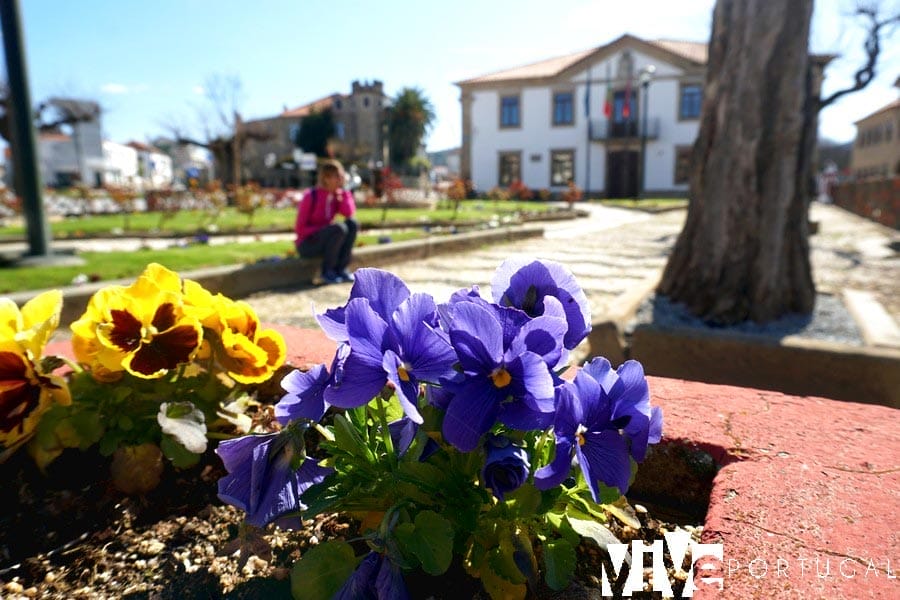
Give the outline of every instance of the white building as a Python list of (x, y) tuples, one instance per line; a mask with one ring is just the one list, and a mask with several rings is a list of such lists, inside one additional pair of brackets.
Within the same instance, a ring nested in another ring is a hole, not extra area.
[[(706, 44), (680, 41), (647, 41), (626, 34), (601, 47), (460, 81), (463, 129), (461, 171), (481, 192), (519, 180), (530, 188), (563, 191), (570, 180), (588, 193), (610, 197), (635, 197), (644, 189), (646, 195), (685, 195), (688, 188), (688, 166), (691, 148), (698, 131), (707, 53)], [(646, 176), (641, 187), (641, 164), (646, 164)]]
[(171, 186), (174, 178), (173, 159), (162, 151), (153, 146), (135, 141), (126, 144), (137, 152), (137, 168), (139, 185), (142, 190), (158, 189)]
[(103, 144), (104, 170), (102, 184), (135, 187), (139, 184), (138, 169), (138, 154), (135, 149), (127, 145), (105, 140)]

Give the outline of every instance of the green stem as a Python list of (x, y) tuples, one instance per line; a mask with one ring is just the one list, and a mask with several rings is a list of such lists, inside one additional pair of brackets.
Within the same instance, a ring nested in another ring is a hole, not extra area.
[(377, 405), (377, 415), (381, 429), (386, 451), (388, 455), (391, 467), (393, 471), (397, 465), (397, 458), (394, 451), (393, 443), (388, 426), (385, 405), (380, 393), (377, 397), (376, 407)]

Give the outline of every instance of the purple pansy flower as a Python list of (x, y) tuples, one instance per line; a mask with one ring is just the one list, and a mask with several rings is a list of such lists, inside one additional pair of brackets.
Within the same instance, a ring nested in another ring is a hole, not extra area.
[(339, 342), (344, 342), (348, 340), (346, 324), (346, 309), (350, 302), (357, 298), (363, 298), (367, 300), (374, 312), (387, 322), (400, 304), (410, 296), (410, 291), (404, 282), (397, 276), (389, 272), (372, 268), (361, 268), (354, 272), (354, 282), (347, 302), (344, 306), (332, 309), (327, 309), (324, 313), (316, 314), (316, 319), (326, 334), (332, 339)]
[(306, 372), (294, 370), (282, 379), (281, 385), (288, 392), (274, 407), (275, 416), (282, 426), (287, 426), (291, 421), (301, 418), (317, 422), (322, 418), (328, 407), (324, 399), (324, 390), (332, 379), (324, 365), (318, 365)]
[(322, 481), (333, 469), (318, 466), (316, 460), (305, 456), (302, 428), (290, 428), (277, 433), (262, 435), (250, 435), (221, 442), (216, 450), (229, 474), (218, 481), (218, 495), (221, 500), (247, 512), (246, 521), (261, 528), (285, 515), (306, 509), (301, 500), (302, 494), (310, 487)]
[(557, 388), (557, 409), (553, 430), (556, 438), (555, 457), (552, 463), (535, 472), (535, 485), (540, 489), (548, 489), (560, 484), (569, 474), (574, 455), (595, 500), (599, 502), (598, 480), (617, 489), (624, 494), (627, 490), (631, 473), (629, 454), (638, 462), (644, 459), (648, 443), (656, 443), (661, 439), (662, 415), (660, 407), (650, 407), (648, 389), (641, 365), (635, 361), (628, 361), (619, 368), (624, 377), (611, 370), (607, 359), (596, 358), (579, 371), (573, 383), (565, 383)]
[(485, 487), (490, 488), (494, 496), (503, 502), (505, 493), (518, 489), (528, 478), (530, 467), (528, 456), (524, 448), (515, 445), (508, 437), (492, 435), (486, 440), (486, 460), (481, 474)]
[(447, 402), (442, 429), (445, 439), (461, 451), (470, 451), (477, 447), (480, 439), (498, 420), (511, 428), (525, 430), (543, 428), (552, 422), (554, 406), (554, 378), (541, 354), (554, 353), (544, 343), (555, 339), (557, 346), (566, 327), (565, 321), (552, 317), (540, 317), (526, 321), (513, 339), (506, 344), (503, 325), (495, 312), (473, 302), (460, 302), (447, 306), (449, 336), (458, 356), (462, 374), (440, 381), (452, 398), (443, 393), (442, 402)]
[(371, 551), (360, 563), (357, 568), (335, 595), (333, 600), (408, 600), (409, 594), (400, 569), (388, 557), (381, 553)]
[(335, 380), (324, 392), (324, 401), (341, 408), (352, 408), (366, 404), (390, 382), (405, 413), (416, 423), (423, 422), (416, 405), (421, 382), (435, 382), (452, 374), (456, 355), (446, 338), (434, 329), (437, 318), (437, 309), (431, 296), (424, 294), (413, 294), (399, 304), (386, 321), (365, 298), (356, 298), (348, 303), (345, 314), (347, 332), (350, 351), (341, 365), (343, 375), (341, 381)]
[(588, 334), (591, 329), (590, 309), (586, 296), (572, 273), (563, 265), (554, 261), (540, 260), (524, 257), (513, 257), (503, 262), (494, 274), (491, 283), (491, 290), (494, 301), (503, 306), (513, 306), (523, 310), (532, 317), (548, 313), (547, 298), (554, 298), (559, 301), (564, 312), (568, 327), (563, 340), (564, 347), (570, 350), (575, 348)]

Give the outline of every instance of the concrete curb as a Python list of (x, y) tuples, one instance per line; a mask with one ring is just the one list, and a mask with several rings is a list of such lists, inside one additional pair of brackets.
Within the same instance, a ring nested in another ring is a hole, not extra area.
[(662, 273), (660, 269), (617, 297), (611, 304), (610, 308), (600, 319), (593, 322), (591, 332), (588, 337), (589, 352), (591, 356), (604, 356), (614, 365), (619, 365), (630, 357), (629, 345), (625, 335), (625, 326), (634, 319), (638, 309), (644, 300), (656, 289)]
[(588, 340), (590, 357), (603, 355), (615, 366), (631, 358), (641, 361), (647, 374), (713, 383), (772, 390), (790, 394), (814, 396), (900, 408), (900, 345), (895, 345), (896, 324), (870, 294), (846, 290), (847, 306), (863, 333), (867, 346), (861, 347), (792, 336), (772, 340), (746, 334), (682, 327), (661, 326), (651, 323), (638, 324), (630, 335), (626, 335), (626, 328), (633, 320), (640, 305), (656, 288), (661, 272), (642, 281), (615, 299), (602, 319), (594, 322)]
[(776, 340), (734, 333), (726, 333), (682, 327), (666, 327), (650, 324), (640, 324), (635, 329), (631, 340), (630, 357), (640, 361), (648, 374), (698, 381), (772, 390), (795, 395), (814, 396), (900, 408), (900, 351), (873, 347), (860, 347), (790, 336)]
[[(231, 298), (241, 298), (259, 291), (310, 284), (319, 271), (319, 260), (293, 258), (245, 265), (230, 265), (179, 273), (182, 277), (196, 281), (213, 293), (222, 293)], [(542, 236), (545, 229), (537, 224), (509, 227), (372, 246), (365, 246), (355, 249), (352, 267), (380, 266), (394, 262), (426, 258), (436, 254), (459, 251), (484, 245)], [(129, 285), (134, 279), (120, 279), (76, 286), (61, 287), (64, 302), (59, 325), (64, 326), (78, 319), (83, 314), (92, 295), (101, 289), (111, 285)], [(45, 290), (34, 290), (6, 295), (20, 306)]]

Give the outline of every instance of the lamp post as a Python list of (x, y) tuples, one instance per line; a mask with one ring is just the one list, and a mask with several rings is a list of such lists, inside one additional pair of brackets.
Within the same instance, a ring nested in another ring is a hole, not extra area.
[(638, 198), (644, 198), (646, 189), (646, 148), (648, 123), (649, 101), (648, 88), (656, 69), (654, 65), (648, 65), (641, 70), (639, 74), (640, 83), (644, 100), (644, 104), (641, 119), (642, 123), (641, 128), (641, 139), (639, 169), (639, 191)]

